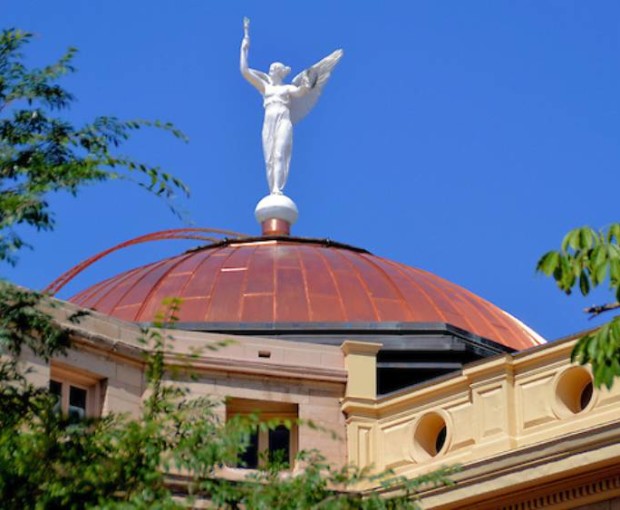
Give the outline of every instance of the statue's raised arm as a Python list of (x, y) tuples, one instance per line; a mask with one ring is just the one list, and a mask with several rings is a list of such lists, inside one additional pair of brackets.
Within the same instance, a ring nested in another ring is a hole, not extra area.
[(244, 20), (244, 35), (241, 46), (240, 57), (240, 70), (245, 79), (249, 82), (262, 94), (264, 95), (265, 87), (269, 82), (269, 77), (265, 73), (249, 68), (248, 57), (250, 43), (249, 28), (250, 20), (246, 17)]

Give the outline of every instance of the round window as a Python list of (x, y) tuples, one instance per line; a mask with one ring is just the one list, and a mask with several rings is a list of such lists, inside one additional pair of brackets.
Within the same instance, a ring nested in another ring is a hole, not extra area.
[(446, 449), (448, 434), (448, 430), (446, 421), (439, 413), (431, 412), (421, 417), (416, 424), (413, 435), (413, 457), (419, 462), (433, 458)]
[(556, 407), (562, 416), (570, 415), (579, 413), (583, 411), (589, 406), (593, 399), (594, 394), (592, 377), (589, 372), (583, 367), (571, 367), (561, 373), (556, 383), (555, 391)]

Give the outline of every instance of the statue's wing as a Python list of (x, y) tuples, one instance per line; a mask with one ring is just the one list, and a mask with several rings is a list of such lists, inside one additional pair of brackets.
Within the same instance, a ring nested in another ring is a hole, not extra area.
[(301, 97), (291, 99), (291, 104), (290, 108), (291, 120), (294, 125), (306, 116), (316, 103), (334, 68), (343, 55), (343, 51), (339, 49), (296, 76), (292, 82), (294, 85), (301, 86), (306, 75), (311, 83), (311, 90)]

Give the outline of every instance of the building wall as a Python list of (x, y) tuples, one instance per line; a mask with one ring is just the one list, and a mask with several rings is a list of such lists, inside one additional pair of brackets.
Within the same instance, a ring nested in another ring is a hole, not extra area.
[[(422, 495), (424, 508), (445, 510), (461, 508), (520, 510), (539, 508), (617, 508), (620, 495), (620, 383), (611, 390), (592, 390), (589, 369), (569, 363), (574, 340), (557, 342), (511, 355), (498, 356), (468, 365), (460, 372), (378, 398), (376, 394), (376, 354), (381, 345), (349, 341), (340, 348), (296, 342), (244, 337), (236, 338), (193, 332), (173, 331), (174, 349), (165, 357), (169, 370), (195, 374), (195, 379), (180, 377), (193, 396), (208, 395), (221, 399), (220, 416), (226, 420), (226, 399), (230, 397), (268, 403), (295, 404), (300, 420), (309, 419), (340, 436), (335, 439), (327, 433), (306, 428), (299, 431), (299, 449), (319, 448), (334, 463), (348, 462), (377, 470), (393, 469), (397, 474), (412, 478), (446, 465), (461, 464), (462, 470), (453, 476), (455, 487), (425, 489)], [(68, 356), (53, 360), (50, 367), (25, 352), (24, 362), (35, 368), (32, 376), (40, 385), (48, 384), (50, 377), (73, 377), (83, 384), (100, 383), (101, 412), (139, 412), (146, 387), (143, 374), (145, 345), (137, 341), (141, 331), (136, 326), (95, 314), (76, 326), (59, 317), (61, 324), (73, 333), (73, 346)]]
[[(298, 418), (304, 423), (311, 421), (319, 427), (315, 429), (301, 426), (298, 435), (298, 449), (319, 449), (331, 463), (346, 464), (345, 421), (339, 402), (344, 395), (344, 385), (340, 383), (281, 379), (256, 376), (245, 376), (237, 375), (233, 377), (224, 373), (207, 374), (199, 373), (194, 381), (183, 382), (183, 385), (189, 387), (191, 396), (209, 396), (220, 400), (221, 404), (218, 408), (218, 414), (222, 420), (226, 420), (226, 398), (250, 399), (257, 402), (256, 412), (260, 411), (260, 403), (271, 403), (294, 404), (298, 406)], [(336, 438), (330, 433), (335, 431)]]
[[(461, 465), (463, 470), (452, 478), (458, 483), (454, 488), (427, 491), (424, 503), (427, 508), (525, 509), (534, 508), (572, 508), (586, 495), (595, 493), (599, 500), (610, 496), (610, 490), (616, 490), (616, 479), (611, 475), (620, 473), (620, 383), (609, 389), (592, 389), (589, 368), (570, 364), (570, 353), (575, 341), (558, 342), (512, 355), (499, 356), (468, 365), (461, 372), (379, 398), (369, 394), (347, 395), (342, 404), (347, 417), (349, 459), (355, 464), (393, 470), (400, 475), (415, 477), (447, 465)], [(546, 498), (550, 493), (566, 499), (558, 506), (549, 506)], [(365, 374), (349, 370), (349, 386)], [(527, 499), (547, 502), (542, 506), (528, 506)], [(578, 485), (584, 490), (569, 492), (564, 489)], [(345, 366), (355, 367), (346, 358)], [(566, 500), (575, 501), (567, 507)], [(585, 474), (595, 476), (585, 480)]]
[(139, 413), (146, 385), (142, 363), (91, 351), (72, 349), (67, 352), (67, 356), (53, 360), (51, 364), (50, 378), (79, 383), (89, 386), (100, 386), (97, 390), (96, 402), (92, 403), (95, 414), (106, 414), (110, 412), (125, 413), (136, 417)]
[[(337, 347), (250, 337), (237, 337), (178, 330), (161, 331), (169, 347), (165, 357), (168, 368), (167, 380), (171, 384), (177, 384), (188, 388), (190, 397), (209, 396), (220, 403), (216, 410), (222, 420), (226, 420), (226, 400), (230, 398), (248, 399), (256, 402), (258, 413), (262, 404), (269, 406), (274, 403), (295, 404), (301, 424), (295, 443), (296, 449), (320, 449), (331, 463), (340, 464), (347, 463), (346, 426), (340, 403), (345, 394), (346, 377), (343, 352)], [(46, 387), (52, 378), (87, 388), (96, 401), (91, 407), (96, 415), (117, 412), (138, 416), (147, 390), (144, 374), (146, 353), (153, 345), (137, 326), (93, 312), (76, 325), (66, 321), (65, 317), (74, 311), (74, 307), (68, 303), (55, 311), (61, 324), (72, 332), (72, 347), (65, 356), (53, 359), (50, 367), (32, 355), (23, 361), (36, 369), (32, 374), (33, 382)], [(310, 421), (319, 428), (310, 428), (302, 425)]]

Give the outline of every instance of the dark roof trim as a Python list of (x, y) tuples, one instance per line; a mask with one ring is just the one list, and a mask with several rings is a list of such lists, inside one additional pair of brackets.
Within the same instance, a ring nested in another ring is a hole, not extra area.
[(226, 246), (243, 245), (247, 245), (255, 243), (262, 243), (266, 241), (280, 241), (284, 243), (297, 244), (310, 244), (349, 250), (354, 252), (371, 254), (365, 249), (342, 243), (325, 238), (305, 238), (288, 236), (274, 235), (272, 236), (249, 237), (239, 238), (225, 238), (224, 240), (210, 244), (201, 246), (187, 250), (185, 253), (190, 253), (210, 249), (220, 248)]
[(476, 351), (482, 348), (486, 355), (515, 352), (515, 350), (493, 340), (479, 336), (448, 323), (388, 322), (350, 322), (346, 323), (338, 322), (263, 323), (196, 322), (177, 322), (173, 327), (177, 329), (227, 334), (262, 336), (270, 337), (275, 336), (311, 337), (316, 343), (320, 343), (321, 337), (340, 337), (344, 339), (353, 335), (360, 337), (365, 337), (379, 341), (406, 336), (418, 337), (425, 336), (435, 337), (448, 335)]

